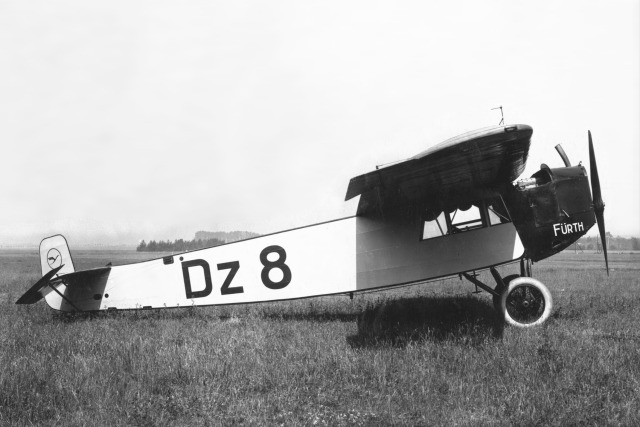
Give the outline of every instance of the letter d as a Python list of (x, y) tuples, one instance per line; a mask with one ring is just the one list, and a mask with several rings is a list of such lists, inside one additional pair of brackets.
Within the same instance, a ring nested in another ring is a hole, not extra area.
[[(182, 262), (182, 267), (186, 296), (187, 299), (200, 298), (208, 296), (212, 291), (212, 283), (209, 265), (205, 260), (199, 259)], [(189, 268), (197, 266), (201, 267), (203, 270), (205, 282), (205, 289), (198, 291), (192, 291)]]

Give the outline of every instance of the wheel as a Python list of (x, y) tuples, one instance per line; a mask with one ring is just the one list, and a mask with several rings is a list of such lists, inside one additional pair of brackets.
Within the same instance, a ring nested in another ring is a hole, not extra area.
[(546, 321), (552, 310), (552, 297), (547, 287), (537, 280), (529, 277), (519, 277), (510, 281), (506, 291), (502, 295), (500, 302), (500, 312), (504, 313), (504, 317), (507, 323), (520, 327), (529, 327), (539, 325)]
[(493, 302), (494, 308), (497, 312), (501, 312), (500, 306), (501, 302), (501, 297), (502, 295), (508, 287), (510, 282), (516, 278), (521, 277), (517, 274), (513, 274), (503, 278), (503, 282), (505, 286), (496, 285), (495, 291), (501, 295), (493, 295)]

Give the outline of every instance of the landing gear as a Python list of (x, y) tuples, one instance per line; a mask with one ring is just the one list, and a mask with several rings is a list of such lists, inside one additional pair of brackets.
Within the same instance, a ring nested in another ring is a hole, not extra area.
[(530, 261), (522, 259), (521, 264), (521, 275), (515, 274), (502, 278), (495, 268), (491, 266), (490, 271), (496, 282), (496, 287), (492, 289), (477, 279), (477, 275), (471, 275), (467, 273), (460, 274), (478, 287), (492, 294), (494, 308), (508, 324), (519, 327), (528, 327), (540, 325), (546, 321), (552, 312), (552, 297), (547, 287), (537, 280), (530, 277), (531, 271)]
[(510, 281), (505, 292), (502, 293), (500, 300), (499, 313), (504, 316), (506, 322), (514, 326), (523, 327), (528, 327), (540, 325), (547, 320), (551, 313), (552, 309), (552, 297), (547, 287), (537, 280), (529, 277), (519, 277)]
[(497, 283), (493, 297), (494, 308), (509, 324), (520, 327), (529, 327), (542, 324), (550, 315), (552, 308), (552, 297), (547, 287), (537, 280), (531, 277), (531, 263), (529, 259), (521, 258), (520, 263), (521, 275), (514, 274), (501, 279), (495, 268), (491, 271)]

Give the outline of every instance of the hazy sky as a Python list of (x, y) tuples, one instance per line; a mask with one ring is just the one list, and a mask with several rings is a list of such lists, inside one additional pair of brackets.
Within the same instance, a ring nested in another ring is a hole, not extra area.
[(525, 177), (534, 173), (543, 161), (552, 167), (563, 165), (553, 146), (561, 142), (571, 161), (588, 164), (587, 129), (593, 133), (606, 208), (607, 229), (617, 235), (640, 235), (640, 6), (638, 1), (314, 1), (42, 1), (0, 0), (0, 141), (2, 145), (0, 231), (0, 244), (38, 244), (43, 236), (60, 232), (76, 243), (134, 243), (141, 239), (192, 238), (197, 230), (247, 230), (265, 233), (355, 214), (356, 201), (343, 202), (349, 179), (382, 163), (409, 157), (443, 140), (469, 130), (497, 124), (501, 116), (490, 108), (503, 105), (507, 123), (527, 123), (535, 129)]

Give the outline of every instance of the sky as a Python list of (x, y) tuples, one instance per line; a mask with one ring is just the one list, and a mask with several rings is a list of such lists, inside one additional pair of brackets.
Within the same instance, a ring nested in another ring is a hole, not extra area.
[(0, 0), (0, 142), (2, 149), (0, 200), (0, 245), (36, 245), (47, 235), (63, 233), (72, 244), (137, 244), (140, 240), (190, 238), (199, 230), (273, 232), (356, 214), (357, 200), (343, 202), (349, 179), (381, 164), (410, 157), (452, 136), (500, 122), (499, 105), (504, 107), (505, 122), (530, 124), (534, 131), (525, 178), (545, 163), (552, 167), (563, 165), (553, 146), (561, 142), (572, 163), (582, 162), (588, 167), (587, 129), (593, 134), (604, 200), (607, 230), (616, 235), (640, 235), (640, 3), (635, 0), (603, 1), (332, 1), (283, 0), (279, 1), (47, 1)]

